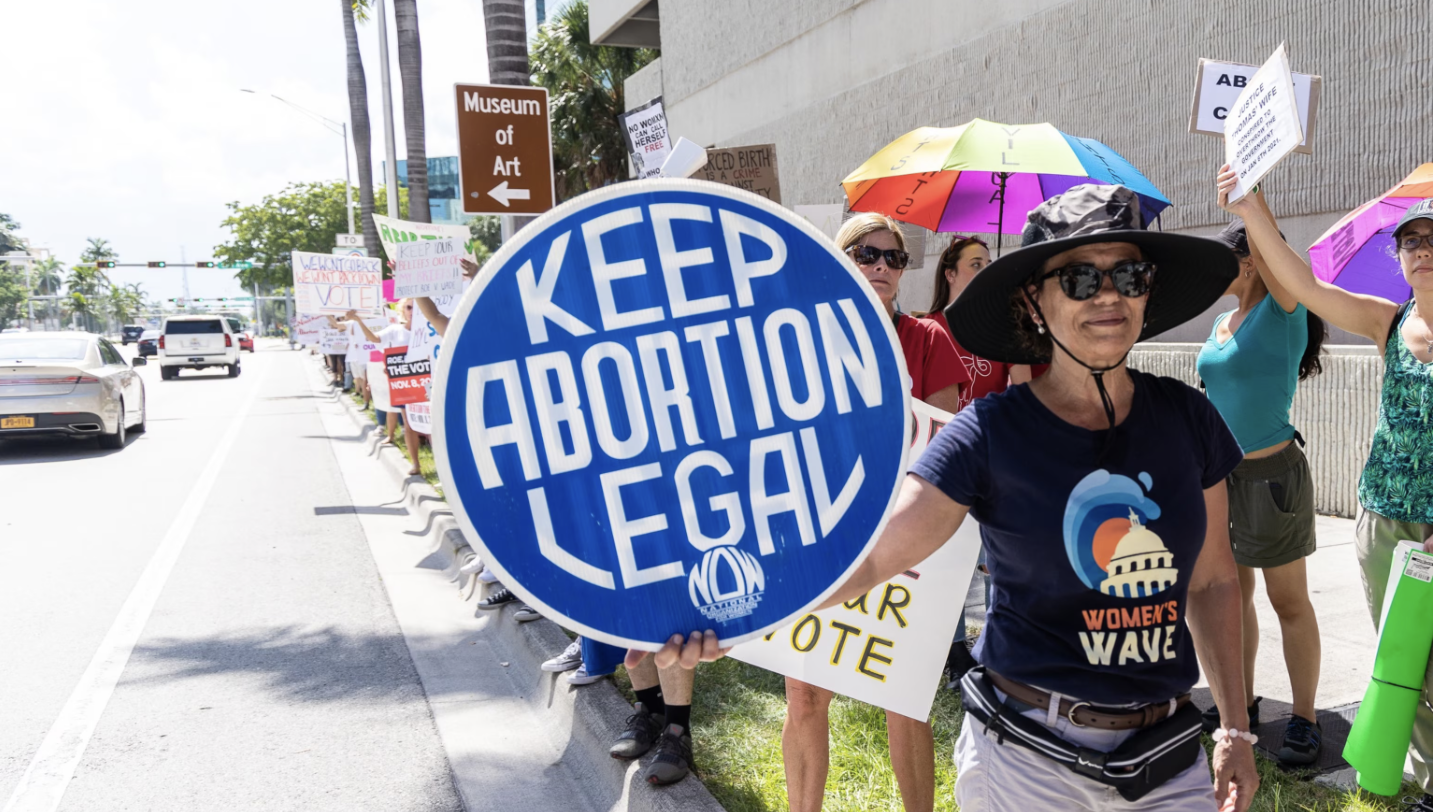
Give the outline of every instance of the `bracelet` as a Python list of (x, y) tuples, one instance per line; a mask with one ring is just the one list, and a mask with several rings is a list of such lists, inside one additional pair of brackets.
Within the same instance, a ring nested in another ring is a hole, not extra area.
[(1243, 739), (1253, 745), (1258, 742), (1258, 737), (1251, 732), (1241, 730), (1233, 727), (1227, 729), (1220, 728), (1215, 730), (1212, 736), (1213, 741), (1218, 743), (1227, 738), (1232, 739)]

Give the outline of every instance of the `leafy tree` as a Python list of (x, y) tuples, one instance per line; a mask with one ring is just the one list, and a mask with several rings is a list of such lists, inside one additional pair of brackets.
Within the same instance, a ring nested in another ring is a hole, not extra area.
[(92, 238), (87, 239), (88, 244), (86, 248), (80, 255), (80, 262), (93, 262), (113, 260), (118, 260), (118, 255), (108, 241), (102, 238)]
[(59, 259), (52, 256), (44, 260), (36, 262), (31, 272), (33, 283), (38, 294), (43, 295), (53, 295), (59, 292), (62, 282), (62, 275), (63, 266)]
[[(264, 289), (285, 288), (292, 285), (292, 261), (290, 252), (294, 250), (329, 253), (336, 243), (336, 235), (348, 232), (343, 181), (292, 183), (278, 194), (265, 196), (260, 203), (246, 206), (236, 202), (226, 204), (232, 214), (220, 224), (231, 231), (230, 240), (215, 247), (212, 256), (222, 262), (252, 261), (253, 269), (236, 271), (235, 276), (246, 289), (258, 284)], [(402, 218), (407, 208), (406, 190), (400, 190), (399, 210)], [(377, 206), (386, 207), (386, 189), (380, 189), (375, 197)]]
[(108, 312), (121, 324), (133, 323), (134, 319), (144, 308), (144, 298), (142, 287), (139, 283), (134, 283), (111, 290), (106, 300)]
[(471, 236), (475, 239), (474, 252), (480, 264), (495, 252), (501, 244), (501, 218), (496, 216), (478, 216), (468, 223)]
[(535, 35), (532, 50), (532, 69), (535, 82), (549, 90), (555, 179), (560, 200), (627, 178), (627, 150), (618, 118), (626, 109), (623, 86), (626, 79), (657, 56), (657, 51), (592, 45), (589, 40), (589, 14), (587, 0), (575, 0), (553, 16)]
[(0, 212), (0, 255), (15, 251), (22, 251), (26, 248), (18, 236), (20, 225), (9, 215)]
[(13, 321), (24, 318), (26, 314), (25, 305), (27, 294), (23, 269), (16, 263), (0, 263), (0, 327), (7, 326)]

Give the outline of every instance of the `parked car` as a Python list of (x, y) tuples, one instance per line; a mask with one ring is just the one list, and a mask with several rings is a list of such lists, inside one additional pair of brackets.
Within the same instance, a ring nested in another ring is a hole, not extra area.
[(242, 324), (238, 319), (231, 317), (225, 317), (239, 342), (240, 351), (245, 350), (254, 353), (253, 334), (244, 329)]
[[(92, 334), (71, 332), (34, 332), (0, 335), (0, 438), (39, 434), (58, 434), (76, 437), (97, 437), (102, 448), (123, 448), (128, 432), (140, 433), (146, 430), (146, 400), (143, 382), (107, 339)], [(135, 359), (136, 366), (148, 363), (142, 358)]]
[(121, 333), (122, 341), (122, 345), (127, 345), (132, 341), (136, 341), (141, 337), (145, 330), (144, 325), (127, 325), (122, 327)]
[(239, 347), (228, 320), (220, 316), (193, 315), (169, 317), (163, 324), (157, 346), (162, 380), (176, 379), (181, 369), (202, 369), (212, 367), (225, 367), (230, 378), (240, 375)]
[(138, 341), (138, 355), (142, 357), (147, 356), (155, 356), (158, 354), (157, 341), (161, 333), (157, 330), (148, 329), (143, 332)]

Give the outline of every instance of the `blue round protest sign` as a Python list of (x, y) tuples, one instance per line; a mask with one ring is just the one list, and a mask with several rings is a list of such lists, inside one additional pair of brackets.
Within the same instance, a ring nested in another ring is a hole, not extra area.
[(656, 180), (613, 185), (569, 201), (523, 229), (491, 259), (451, 320), (433, 379), (433, 440), (446, 495), (475, 548), (508, 587), (555, 622), (615, 645), (655, 649), (676, 633), (713, 629), (727, 646), (765, 634), (818, 604), (854, 570), (884, 526), (902, 478), (911, 417), (898, 340), (890, 319), (858, 271), (806, 220), (754, 194), (702, 181)]

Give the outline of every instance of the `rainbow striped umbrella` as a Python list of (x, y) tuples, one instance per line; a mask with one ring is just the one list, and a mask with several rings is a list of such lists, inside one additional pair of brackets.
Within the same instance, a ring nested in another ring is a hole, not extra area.
[(851, 211), (875, 211), (935, 231), (970, 233), (1022, 233), (1026, 213), (1048, 198), (1084, 183), (1119, 184), (1134, 190), (1140, 198), (1144, 220), (1148, 225), (1171, 202), (1129, 162), (1100, 141), (1065, 134), (1050, 124), (1007, 125), (976, 119), (953, 128), (919, 128), (891, 142), (842, 181)]
[(1425, 163), (1384, 194), (1364, 204), (1345, 216), (1316, 241), (1309, 249), (1311, 266), (1317, 277), (1352, 292), (1376, 295), (1397, 302), (1403, 302), (1411, 296), (1411, 288), (1405, 281), (1397, 256), (1397, 248), (1392, 237), (1393, 229), (1406, 210), (1420, 200), (1434, 196), (1434, 163)]

